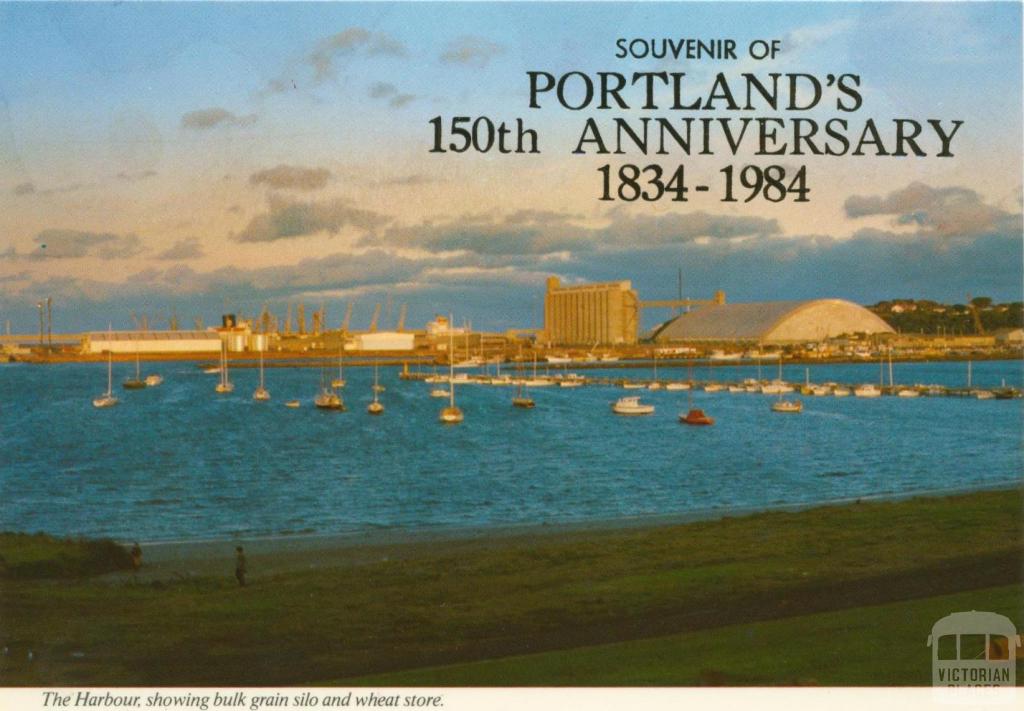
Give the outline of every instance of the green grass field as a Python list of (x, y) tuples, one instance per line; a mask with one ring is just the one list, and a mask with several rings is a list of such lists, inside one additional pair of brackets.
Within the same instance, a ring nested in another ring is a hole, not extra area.
[[(616, 686), (793, 685), (929, 685), (931, 681), (930, 651), (925, 642), (933, 622), (952, 612), (979, 608), (1020, 620), (1022, 602), (1020, 586), (1005, 586), (894, 603), (716, 628), (661, 637), (357, 678), (332, 682), (352, 686), (583, 686), (599, 684)], [(1024, 657), (1018, 660), (1017, 683), (1024, 683)]]
[[(0, 683), (7, 685), (300, 685), (548, 652), (556, 655), (502, 661), (511, 684), (546, 683), (558, 676), (559, 659), (574, 659), (566, 683), (790, 683), (801, 680), (840, 684), (924, 684), (916, 666), (899, 665), (882, 681), (873, 654), (856, 652), (837, 665), (834, 632), (892, 625), (873, 606), (988, 589), (974, 606), (1010, 606), (1022, 579), (1021, 491), (1013, 490), (893, 502), (875, 502), (643, 529), (564, 532), (464, 544), (439, 542), (409, 554), (353, 557), (357, 562), (262, 575), (258, 543), (249, 546), (253, 584), (241, 590), (230, 577), (230, 557), (225, 557), (224, 576), (173, 577), (138, 584), (128, 575), (98, 578), (4, 579), (0, 585), (0, 645), (10, 649), (0, 660)], [(667, 679), (678, 654), (650, 640), (684, 633), (696, 634), (688, 672)], [(908, 637), (907, 659), (927, 636), (934, 612), (951, 612), (939, 600), (901, 628)], [(640, 644), (629, 669), (608, 666), (596, 644)], [(736, 644), (751, 630), (762, 640), (777, 639), (769, 653), (794, 664), (766, 665), (760, 643)], [(445, 674), (477, 674), (454, 669), (416, 678), (416, 683), (443, 683)], [(855, 643), (874, 650), (875, 640)], [(1011, 618), (1021, 624), (1020, 604)], [(837, 617), (813, 613), (844, 611)], [(789, 624), (805, 626), (786, 634)]]

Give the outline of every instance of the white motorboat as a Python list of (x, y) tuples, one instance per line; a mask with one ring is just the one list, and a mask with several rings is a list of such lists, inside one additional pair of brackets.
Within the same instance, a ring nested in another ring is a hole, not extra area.
[(621, 415), (645, 415), (652, 414), (655, 410), (655, 406), (641, 403), (638, 396), (622, 397), (611, 406), (613, 413)]
[(786, 400), (780, 399), (780, 400), (772, 404), (771, 409), (773, 412), (788, 413), (801, 413), (803, 408), (802, 401), (798, 400)]

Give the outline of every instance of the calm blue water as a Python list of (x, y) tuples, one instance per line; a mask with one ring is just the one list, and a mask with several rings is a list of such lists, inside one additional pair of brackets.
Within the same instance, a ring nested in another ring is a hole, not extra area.
[[(188, 363), (144, 363), (143, 373), (162, 373), (164, 385), (141, 391), (118, 391), (120, 406), (97, 411), (90, 401), (106, 387), (106, 364), (0, 365), (0, 529), (149, 541), (286, 534), (345, 534), (385, 528), (408, 530), (573, 522), (744, 507), (760, 507), (942, 489), (972, 489), (1019, 481), (1022, 471), (1022, 402), (949, 398), (804, 398), (805, 412), (795, 416), (769, 413), (770, 396), (695, 392), (693, 402), (718, 420), (713, 428), (679, 426), (675, 416), (687, 408), (687, 392), (642, 392), (642, 398), (658, 407), (653, 417), (623, 418), (610, 413), (609, 403), (628, 392), (608, 387), (534, 389), (537, 409), (523, 412), (510, 407), (511, 389), (469, 385), (456, 389), (466, 422), (450, 428), (436, 422), (443, 401), (428, 397), (429, 384), (399, 381), (397, 368), (381, 369), (386, 413), (377, 419), (366, 414), (373, 370), (347, 368), (346, 413), (319, 412), (311, 404), (320, 380), (317, 369), (267, 369), (272, 402), (253, 403), (256, 370), (233, 370), (234, 394), (214, 395), (215, 379)], [(963, 385), (967, 376), (965, 363), (895, 364), (896, 382)], [(811, 381), (878, 382), (878, 363), (810, 367)], [(1023, 384), (1020, 362), (974, 363), (975, 385)], [(715, 368), (716, 377), (734, 379), (757, 375), (757, 368)], [(133, 364), (115, 364), (115, 384), (134, 371)], [(791, 365), (786, 379), (803, 381), (804, 367)], [(660, 377), (685, 377), (685, 370), (658, 368)], [(615, 371), (608, 374), (650, 377), (650, 371)], [(302, 399), (301, 409), (284, 408), (285, 399)], [(693, 376), (706, 379), (709, 370), (701, 366)], [(774, 377), (775, 367), (765, 365), (764, 377)]]

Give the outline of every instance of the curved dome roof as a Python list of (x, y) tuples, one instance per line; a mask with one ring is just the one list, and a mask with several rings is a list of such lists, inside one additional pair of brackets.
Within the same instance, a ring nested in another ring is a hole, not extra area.
[(840, 299), (821, 299), (809, 301), (789, 301), (708, 305), (677, 317), (659, 327), (653, 335), (655, 341), (694, 340), (721, 341), (735, 340), (783, 343), (787, 342), (816, 341), (845, 334), (862, 333), (873, 334), (895, 332), (886, 322), (860, 305)]

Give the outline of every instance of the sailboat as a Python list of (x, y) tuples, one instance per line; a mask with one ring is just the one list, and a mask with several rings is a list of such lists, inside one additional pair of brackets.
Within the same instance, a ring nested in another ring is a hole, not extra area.
[(235, 387), (230, 381), (228, 375), (227, 350), (226, 341), (222, 341), (220, 373), (220, 381), (215, 387), (215, 392), (219, 394), (231, 393)]
[[(449, 424), (461, 423), (464, 419), (462, 411), (455, 405), (454, 396), (454, 345), (452, 331), (449, 326), (449, 406), (442, 410), (439, 418), (442, 423)], [(452, 323), (450, 316), (448, 324)]]
[(654, 378), (647, 386), (647, 390), (658, 390), (662, 389), (662, 383), (657, 382), (657, 353), (654, 353)]
[(253, 399), (256, 401), (266, 401), (270, 400), (270, 392), (265, 388), (264, 375), (264, 360), (263, 351), (259, 350), (259, 385), (253, 394)]
[(373, 401), (368, 405), (367, 410), (368, 414), (377, 415), (383, 414), (384, 410), (384, 406), (378, 401), (378, 394), (380, 391), (378, 388), (378, 365), (375, 360), (374, 367), (374, 372)]
[(340, 389), (345, 387), (346, 383), (343, 372), (343, 344), (339, 348), (339, 356), (338, 360), (339, 366), (339, 376), (331, 381), (331, 387), (335, 389)]
[[(782, 362), (780, 357), (779, 364), (779, 375), (777, 381), (780, 385), (778, 400), (771, 405), (771, 411), (782, 413), (798, 413), (802, 412), (803, 405), (801, 400), (797, 399), (791, 400), (787, 400), (783, 398), (782, 393), (786, 391), (782, 389), (787, 387), (782, 377)], [(792, 392), (792, 387), (787, 389)]]
[(692, 397), (692, 390), (688, 390), (688, 411), (685, 415), (679, 414), (679, 421), (684, 424), (691, 425), (714, 425), (714, 419), (705, 414), (703, 410), (698, 408), (693, 408)]
[(525, 409), (531, 409), (535, 407), (535, 403), (533, 399), (525, 394), (525, 390), (524, 390), (526, 382), (521, 376), (518, 380), (517, 391), (516, 395), (512, 400), (512, 405), (515, 407)]
[(136, 355), (136, 362), (135, 377), (124, 380), (122, 383), (123, 388), (128, 390), (143, 389), (146, 387), (146, 381), (141, 378), (140, 373), (140, 365), (139, 354), (137, 350)]
[(314, 405), (319, 409), (339, 411), (345, 411), (345, 406), (341, 397), (333, 388), (329, 388), (325, 385), (326, 379), (326, 375), (322, 369), (321, 376), (321, 387), (320, 391), (314, 399)]
[(554, 385), (554, 381), (547, 377), (538, 377), (537, 370), (537, 362), (536, 353), (534, 353), (533, 360), (533, 373), (531, 378), (524, 381), (524, 385), (535, 387), (542, 387)]
[(112, 395), (112, 353), (108, 349), (108, 386), (105, 394), (93, 399), (93, 405), (98, 408), (102, 408), (111, 407), (118, 404), (118, 399)]

